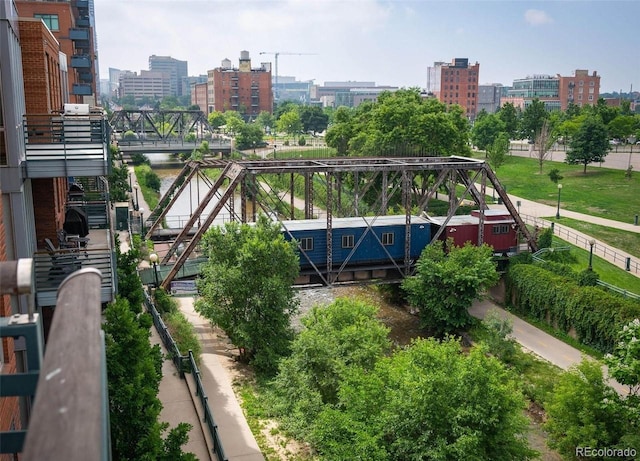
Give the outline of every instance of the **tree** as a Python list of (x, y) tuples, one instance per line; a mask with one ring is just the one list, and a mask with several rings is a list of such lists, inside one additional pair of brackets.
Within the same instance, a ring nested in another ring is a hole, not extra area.
[(544, 120), (548, 117), (548, 113), (545, 108), (544, 102), (543, 102), (536, 98), (531, 101), (531, 103), (524, 111), (521, 121), (521, 132), (523, 137), (533, 142), (537, 138), (538, 134), (542, 128)]
[(506, 160), (509, 149), (509, 139), (506, 133), (502, 132), (495, 138), (491, 145), (487, 147), (487, 158), (494, 171), (497, 172), (498, 168), (504, 164)]
[(225, 111), (224, 114), (225, 122), (227, 131), (234, 135), (240, 131), (240, 129), (245, 123), (241, 115), (236, 111)]
[(583, 360), (580, 364), (562, 375), (550, 396), (550, 401), (545, 404), (548, 418), (545, 427), (549, 434), (549, 445), (569, 459), (577, 459), (576, 447), (615, 447), (624, 433), (626, 418), (622, 417), (623, 409), (618, 394), (605, 383), (600, 364), (592, 360)]
[(315, 106), (302, 106), (299, 110), (301, 122), (302, 122), (304, 132), (311, 132), (314, 134), (327, 130), (329, 116), (323, 112), (322, 108)]
[(505, 130), (508, 134), (510, 139), (516, 139), (518, 132), (518, 112), (513, 104), (508, 102), (501, 106), (497, 113), (498, 117), (502, 120), (505, 125)]
[(553, 135), (553, 131), (549, 119), (544, 119), (539, 131), (536, 133), (534, 141), (534, 148), (539, 165), (539, 173), (542, 174), (543, 164), (549, 151), (556, 141), (557, 137)]
[(452, 332), (466, 327), (472, 322), (468, 309), (486, 288), (493, 286), (499, 279), (495, 264), (492, 260), (492, 248), (486, 245), (474, 246), (469, 242), (462, 247), (454, 247), (451, 241), (447, 243), (446, 252), (442, 241), (434, 241), (424, 249), (417, 263), (416, 275), (406, 278), (402, 284), (410, 304), (418, 308), (422, 325), (432, 328), (439, 334)]
[(114, 460), (171, 459), (190, 461), (195, 457), (191, 454), (182, 454), (180, 447), (187, 442), (190, 425), (182, 423), (170, 431), (166, 440), (162, 440), (162, 432), (166, 430), (168, 425), (157, 420), (163, 406), (157, 396), (161, 377), (162, 355), (159, 345), (151, 346), (149, 339), (152, 322), (148, 314), (144, 314), (137, 317), (131, 309), (127, 300), (119, 297), (115, 302), (109, 305), (105, 311), (105, 321), (103, 327), (105, 337), (112, 454)]
[(341, 106), (334, 111), (333, 118), (334, 120), (332, 125), (328, 128), (325, 139), (328, 146), (336, 149), (338, 156), (347, 156), (348, 151), (349, 142), (353, 135), (353, 130), (351, 122), (353, 111), (347, 107)]
[(376, 318), (377, 308), (360, 301), (343, 298), (336, 300), (328, 306), (316, 306), (300, 320), (305, 328), (298, 334), (293, 342), (291, 355), (281, 361), (278, 375), (274, 383), (279, 402), (279, 411), (291, 424), (308, 425), (313, 422), (323, 405), (332, 405), (337, 403), (340, 384), (349, 367), (356, 367), (371, 371), (379, 358), (390, 350), (390, 343), (387, 337), (389, 330)]
[(612, 120), (608, 123), (607, 128), (610, 137), (626, 141), (634, 132), (636, 123), (635, 117), (631, 115), (618, 115)]
[(573, 138), (570, 143), (570, 148), (566, 155), (566, 162), (569, 164), (583, 164), (584, 168), (583, 173), (586, 174), (587, 164), (594, 162), (603, 162), (610, 149), (607, 130), (604, 124), (598, 116), (591, 116), (586, 118)]
[(217, 129), (222, 126), (226, 123), (226, 121), (224, 113), (218, 111), (214, 111), (214, 112), (209, 113), (207, 117), (207, 120), (209, 124), (214, 130)]
[(625, 325), (618, 335), (618, 340), (613, 354), (608, 354), (605, 358), (605, 363), (608, 365), (610, 374), (614, 378), (620, 383), (629, 387), (629, 394), (640, 397), (640, 319), (635, 319)]
[(266, 131), (270, 131), (271, 129), (275, 129), (275, 117), (267, 111), (261, 111), (256, 118), (255, 121), (256, 124)]
[(236, 137), (237, 147), (239, 149), (246, 149), (257, 146), (263, 142), (264, 133), (262, 129), (258, 124), (254, 123), (248, 123), (241, 126), (237, 133)]
[(506, 124), (495, 114), (487, 114), (475, 122), (471, 132), (471, 142), (480, 150), (487, 150), (494, 142), (500, 134), (506, 131)]
[(288, 353), (290, 341), (293, 335), (290, 324), (291, 316), (297, 311), (297, 303), (292, 287), (293, 283), (299, 272), (299, 265), (294, 243), (285, 241), (278, 223), (271, 222), (263, 215), (255, 225), (228, 223), (223, 227), (216, 227), (208, 231), (203, 239), (204, 250), (209, 260), (203, 265), (198, 287), (202, 297), (195, 304), (197, 311), (223, 330), (240, 352), (240, 360), (253, 364), (258, 372), (269, 374), (275, 371), (278, 359)]
[(479, 460), (530, 460), (537, 454), (529, 449), (525, 436), (528, 424), (523, 412), (525, 401), (514, 378), (497, 359), (488, 356), (484, 347), (475, 347), (467, 354), (463, 354), (459, 343), (451, 338), (441, 342), (429, 339), (415, 341), (411, 346), (379, 361), (373, 370), (356, 367), (350, 367), (340, 389), (338, 405), (325, 407), (318, 417), (311, 433), (311, 440), (325, 459), (337, 460), (368, 459), (456, 461), (464, 459)]
[(281, 115), (277, 121), (276, 125), (279, 132), (284, 132), (290, 135), (294, 136), (302, 131), (303, 126), (300, 117), (298, 110), (291, 110)]

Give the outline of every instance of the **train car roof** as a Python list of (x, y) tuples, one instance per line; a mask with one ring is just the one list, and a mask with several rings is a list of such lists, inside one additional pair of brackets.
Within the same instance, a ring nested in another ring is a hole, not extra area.
[[(475, 225), (479, 225), (479, 217), (471, 215), (456, 215), (451, 217), (449, 221), (447, 222), (447, 226)], [(510, 216), (505, 216), (504, 219), (490, 219), (492, 220), (485, 219), (485, 225), (494, 224), (512, 224), (515, 220)], [(431, 222), (440, 226), (445, 222), (446, 218), (445, 216), (433, 216), (429, 218)]]
[[(387, 215), (389, 216), (367, 217), (358, 217), (336, 218), (332, 218), (332, 228), (361, 228), (369, 225), (373, 227), (400, 225), (404, 225), (406, 221), (405, 215)], [(280, 221), (284, 228), (290, 231), (298, 231), (307, 230), (326, 229), (326, 219), (309, 219), (307, 220), (296, 220)], [(429, 220), (419, 216), (411, 216), (411, 224), (422, 224), (426, 225), (430, 223)]]

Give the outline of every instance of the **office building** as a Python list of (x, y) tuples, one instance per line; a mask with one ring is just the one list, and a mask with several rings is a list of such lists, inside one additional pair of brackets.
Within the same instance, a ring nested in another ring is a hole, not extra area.
[(188, 65), (187, 61), (183, 61), (167, 56), (159, 56), (153, 55), (149, 57), (149, 71), (157, 73), (164, 73), (168, 75), (169, 85), (169, 96), (181, 96), (189, 94), (183, 86), (183, 79), (188, 76)]
[(376, 102), (379, 94), (385, 91), (395, 91), (399, 88), (391, 86), (377, 86), (375, 82), (365, 81), (330, 81), (321, 86), (316, 86), (312, 87), (312, 101), (319, 101), (323, 107), (338, 107), (342, 106), (351, 107), (356, 107), (365, 102)]
[(158, 100), (171, 95), (170, 79), (168, 74), (164, 72), (157, 72), (141, 70), (139, 75), (135, 72), (125, 71), (121, 71), (119, 77), (118, 96), (121, 98), (127, 96), (132, 96), (136, 99), (147, 98)]
[(503, 88), (502, 84), (497, 84), (480, 85), (478, 87), (478, 102), (477, 109), (478, 113), (483, 110), (488, 113), (495, 113), (499, 109)]

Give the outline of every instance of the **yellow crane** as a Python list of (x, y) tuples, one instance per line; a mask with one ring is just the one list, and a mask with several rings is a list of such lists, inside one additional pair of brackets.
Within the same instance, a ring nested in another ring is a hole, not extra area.
[(315, 53), (306, 53), (284, 52), (263, 52), (258, 53), (261, 55), (265, 55), (265, 54), (274, 56), (275, 66), (275, 77), (274, 98), (277, 102), (278, 98), (278, 59), (279, 55), (315, 55)]

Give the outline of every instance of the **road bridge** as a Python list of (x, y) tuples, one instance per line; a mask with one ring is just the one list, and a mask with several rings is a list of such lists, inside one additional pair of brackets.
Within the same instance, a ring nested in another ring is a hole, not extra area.
[[(489, 165), (483, 160), (452, 156), (448, 157), (375, 157), (363, 158), (341, 157), (318, 159), (223, 161), (192, 161), (188, 162), (148, 218), (147, 239), (152, 237), (179, 196), (186, 191), (191, 180), (201, 174), (202, 169), (215, 168), (220, 170), (215, 181), (211, 181), (209, 190), (173, 242), (160, 264), (173, 266), (163, 274), (161, 285), (166, 289), (196, 248), (202, 237), (219, 213), (224, 209), (232, 219), (245, 223), (256, 221), (258, 207), (265, 213), (280, 220), (297, 219), (296, 192), (304, 196), (304, 219), (315, 218), (314, 207), (319, 205), (325, 210), (327, 241), (331, 242), (333, 217), (372, 215), (378, 216), (387, 214), (391, 203), (400, 204), (405, 213), (408, 230), (412, 214), (429, 211), (429, 204), (441, 187), (446, 188), (449, 206), (447, 214), (440, 229), (431, 239), (436, 241), (463, 201), (473, 201), (481, 211), (489, 208), (485, 200), (488, 181), (493, 187), (514, 220), (518, 230), (532, 251), (538, 250), (535, 238), (528, 229)], [(327, 245), (327, 264), (318, 275), (329, 284), (339, 279), (341, 270), (332, 266), (332, 247)], [(480, 213), (478, 243), (484, 242), (484, 214)], [(280, 189), (262, 187), (270, 181), (285, 185)], [(407, 276), (411, 265), (407, 247), (404, 265)], [(211, 202), (213, 208), (204, 219), (203, 212)], [(240, 210), (236, 211), (235, 198), (238, 194), (240, 201)], [(365, 203), (364, 196), (375, 198)]]
[[(128, 141), (124, 140), (120, 140), (116, 142), (119, 149), (125, 156), (137, 153), (142, 153), (146, 155), (155, 154), (190, 153), (197, 148), (201, 147), (202, 141), (199, 140), (189, 141), (182, 139), (176, 139), (172, 140), (168, 139), (166, 140), (134, 140)], [(225, 140), (214, 140), (207, 141), (211, 155), (221, 155), (225, 157), (231, 153), (232, 149), (231, 141)]]

